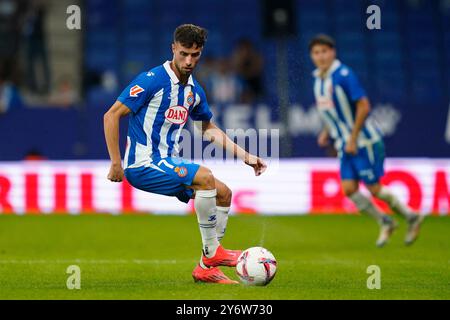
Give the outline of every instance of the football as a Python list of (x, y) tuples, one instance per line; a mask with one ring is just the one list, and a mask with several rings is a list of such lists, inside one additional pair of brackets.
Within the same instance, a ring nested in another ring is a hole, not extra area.
[(276, 274), (277, 264), (275, 257), (270, 251), (262, 247), (252, 247), (243, 251), (241, 255), (238, 258), (238, 262), (236, 266), (236, 272), (241, 282), (246, 285), (264, 286), (270, 283)]

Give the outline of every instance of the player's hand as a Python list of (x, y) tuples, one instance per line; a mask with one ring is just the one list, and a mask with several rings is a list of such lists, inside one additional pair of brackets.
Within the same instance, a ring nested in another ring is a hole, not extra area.
[(112, 164), (110, 168), (110, 170), (108, 176), (107, 175), (108, 180), (112, 181), (113, 182), (119, 182), (123, 181), (124, 173), (124, 171), (121, 165), (122, 164)]
[(266, 170), (267, 166), (265, 162), (260, 158), (256, 156), (249, 154), (247, 154), (244, 161), (245, 161), (246, 164), (252, 167), (253, 167), (256, 176), (258, 176), (260, 175)]
[(345, 148), (345, 152), (349, 154), (356, 155), (357, 153), (357, 145), (356, 141), (350, 138), (347, 142)]
[(319, 146), (319, 147), (323, 147), (323, 148), (328, 146), (329, 144), (329, 136), (327, 131), (323, 131), (319, 134), (317, 142)]

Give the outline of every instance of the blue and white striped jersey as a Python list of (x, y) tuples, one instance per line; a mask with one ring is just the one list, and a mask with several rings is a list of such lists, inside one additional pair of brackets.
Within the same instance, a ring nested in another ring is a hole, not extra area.
[[(315, 79), (314, 88), (314, 92), (317, 106), (321, 116), (325, 123), (331, 136), (335, 141), (335, 147), (338, 151), (342, 151), (346, 142), (350, 136), (353, 128), (356, 112), (356, 102), (367, 95), (359, 82), (354, 72), (348, 67), (342, 64), (339, 60), (335, 60), (330, 68), (324, 76), (320, 78), (320, 72), (316, 69), (313, 73)], [(365, 123), (360, 133), (357, 141), (358, 147), (369, 146), (382, 140), (382, 134), (375, 122), (368, 118)]]
[(124, 158), (124, 168), (133, 168), (144, 166), (152, 167), (154, 161), (178, 154), (179, 150), (179, 140), (181, 131), (189, 116), (196, 121), (208, 121), (213, 117), (206, 99), (205, 93), (197, 81), (190, 76), (188, 82), (184, 87), (170, 67), (170, 60), (162, 65), (140, 74), (123, 91), (117, 99), (125, 105), (132, 111), (130, 115), (126, 150)]

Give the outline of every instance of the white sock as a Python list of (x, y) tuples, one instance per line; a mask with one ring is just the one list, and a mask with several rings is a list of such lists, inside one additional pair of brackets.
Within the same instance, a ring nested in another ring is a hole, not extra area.
[(381, 200), (382, 200), (387, 203), (392, 210), (396, 213), (401, 215), (406, 219), (408, 220), (414, 217), (410, 208), (400, 202), (396, 196), (387, 188), (385, 187), (381, 187), (380, 191), (375, 196)]
[(210, 268), (206, 266), (203, 262), (202, 258), (203, 254), (200, 258), (200, 262), (199, 263), (201, 268), (203, 269), (207, 269)]
[(216, 188), (211, 190), (197, 190), (196, 193), (194, 203), (195, 210), (196, 212), (201, 234), (203, 246), (203, 252), (206, 257), (211, 257), (215, 255), (219, 242), (217, 239), (216, 224), (217, 224), (216, 207)]
[(225, 233), (228, 220), (228, 212), (229, 214), (230, 207), (217, 206), (217, 222), (216, 229), (218, 241), (221, 241), (224, 236)]
[(390, 223), (392, 219), (389, 216), (385, 215), (375, 207), (369, 198), (368, 198), (358, 191), (356, 191), (356, 192), (350, 195), (349, 197), (354, 203), (359, 210), (360, 211), (370, 216), (376, 220), (379, 224), (386, 223)]

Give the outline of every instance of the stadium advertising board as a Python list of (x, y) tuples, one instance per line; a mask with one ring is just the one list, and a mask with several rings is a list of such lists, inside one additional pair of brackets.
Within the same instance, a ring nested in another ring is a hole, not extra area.
[[(107, 180), (109, 161), (24, 161), (22, 162), (4, 162), (0, 164), (0, 213), (5, 214), (83, 214), (101, 213), (122, 214), (148, 213), (155, 214), (193, 214), (193, 202), (186, 205), (175, 198), (151, 194), (135, 189), (127, 183), (114, 183)], [(215, 176), (227, 184), (233, 191), (232, 213), (276, 215), (339, 213), (355, 213), (355, 206), (342, 195), (339, 185), (338, 162), (334, 159), (311, 159), (282, 160), (268, 169), (261, 177), (255, 177), (252, 168), (239, 163), (203, 163), (211, 168)], [(386, 174), (383, 180), (401, 199), (409, 204), (412, 208), (425, 214), (447, 215), (450, 210), (450, 160), (412, 159), (389, 159), (386, 164)], [(376, 203), (383, 209), (388, 210), (380, 201)]]

